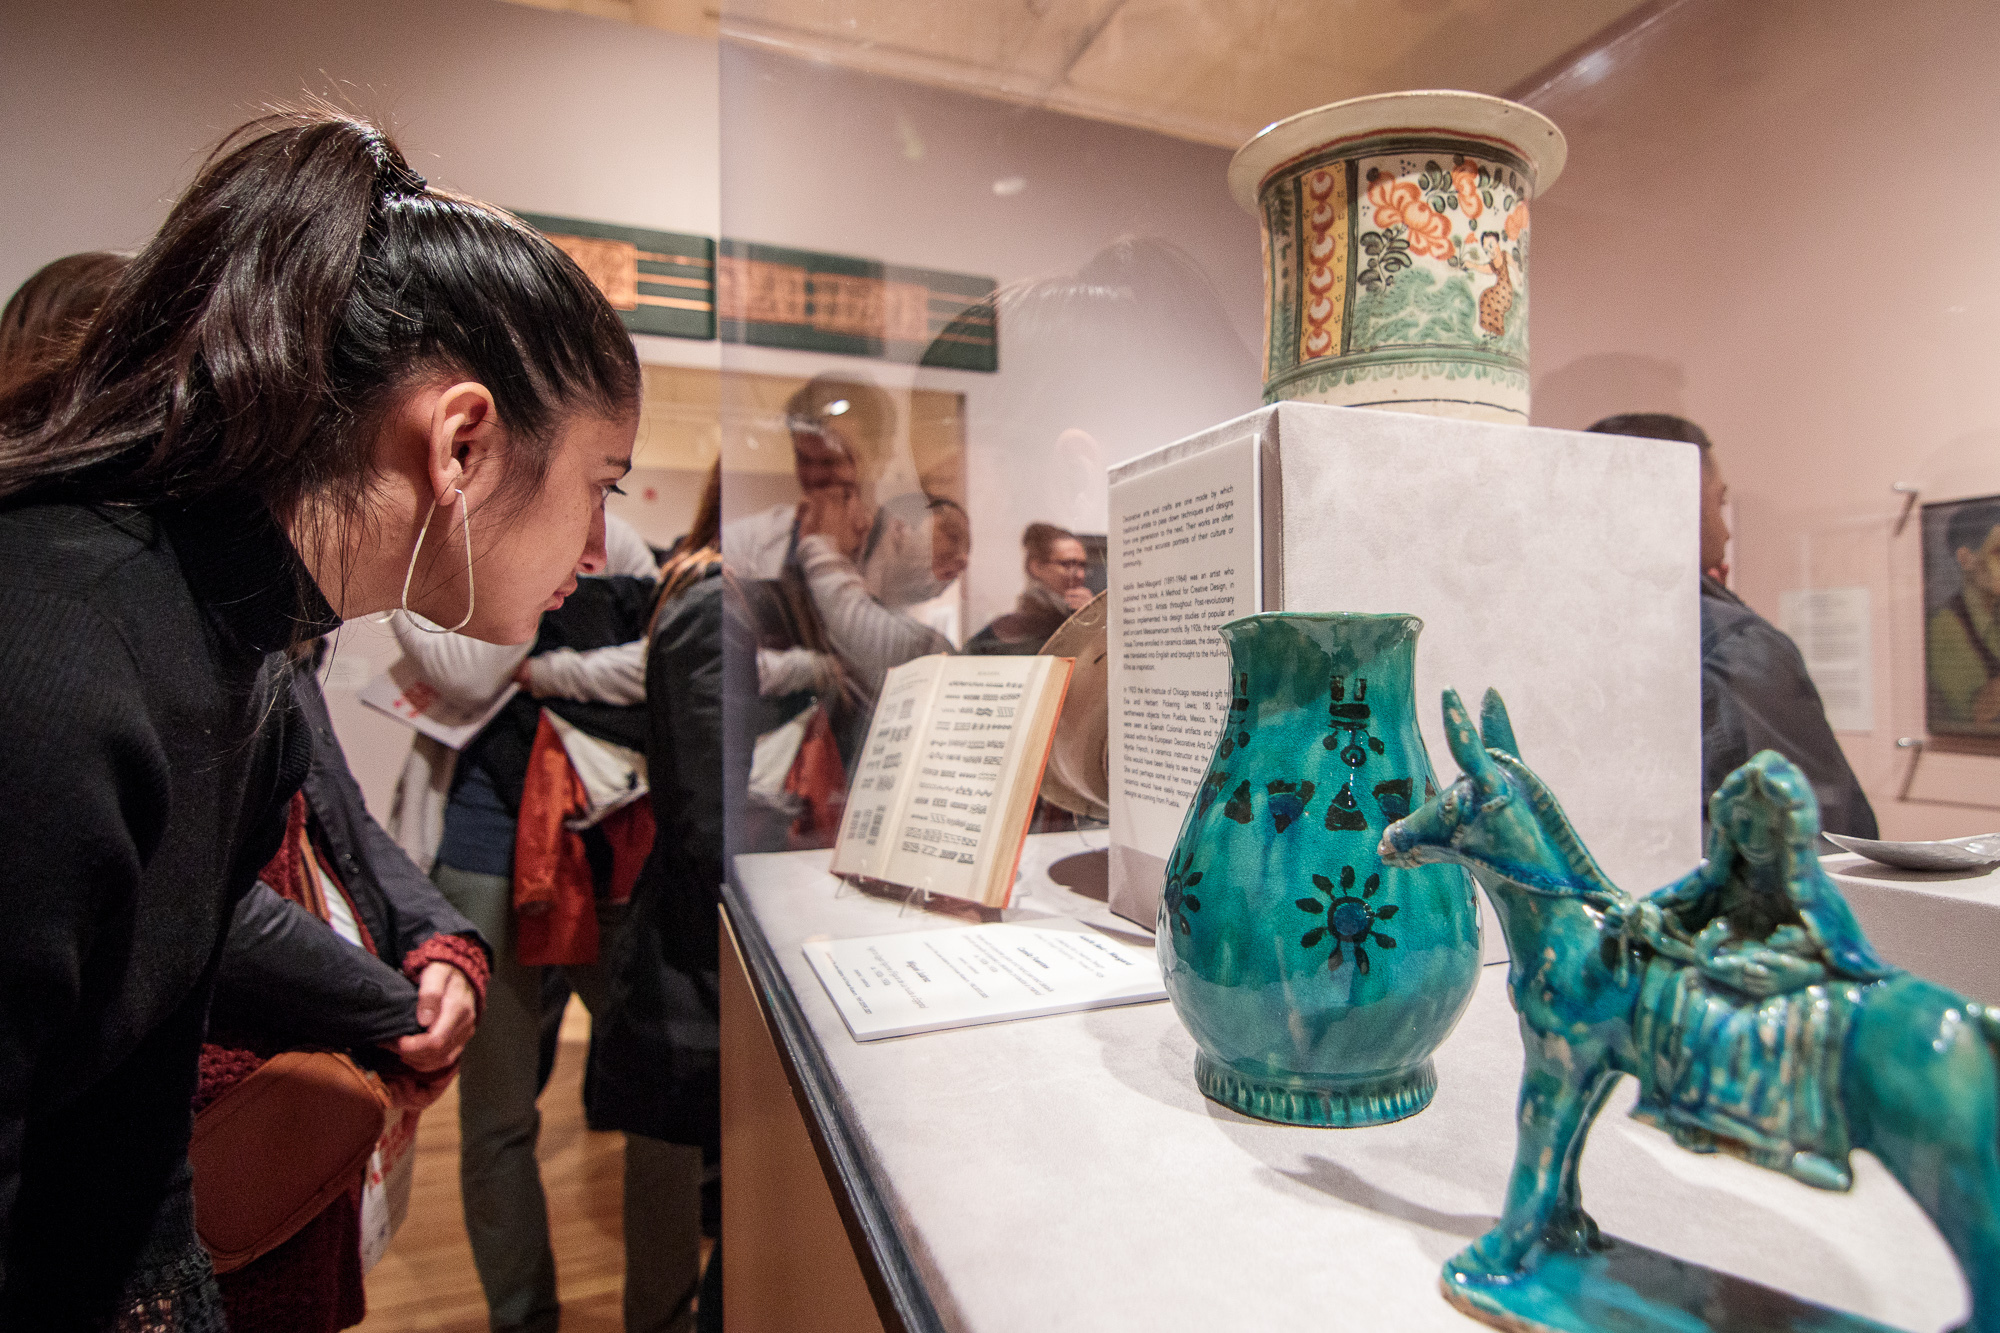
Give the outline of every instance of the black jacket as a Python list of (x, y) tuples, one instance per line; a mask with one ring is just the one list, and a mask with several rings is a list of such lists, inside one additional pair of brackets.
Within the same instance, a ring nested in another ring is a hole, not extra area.
[(1877, 820), (1827, 721), (1821, 701), (1796, 644), (1715, 580), (1703, 577), (1700, 600), (1703, 722), (1703, 806), (1729, 775), (1762, 749), (1775, 750), (1801, 769), (1815, 790), (1824, 831), (1871, 839), (1877, 837)]
[(656, 829), (654, 846), (634, 889), (628, 914), (607, 958), (607, 998), (594, 1036), (592, 1125), (705, 1148), (713, 1159), (719, 1152), (719, 1082), (718, 917), (723, 856), (723, 580), (716, 565), (705, 578), (666, 603), (650, 637), (646, 674), (649, 784)]
[[(547, 709), (594, 737), (643, 753), (646, 745), (645, 709), (641, 706), (534, 697), (525, 690), (516, 695), (463, 750), (455, 772), (454, 786), (475, 766), (486, 772), (505, 807), (518, 815), (527, 770), (542, 711)], [(543, 615), (530, 657), (562, 648), (584, 651), (631, 642), (644, 636), (657, 585), (652, 579), (618, 575), (583, 578), (561, 608)]]
[(306, 773), (311, 746), (283, 684), (289, 668), (279, 649), (338, 624), (282, 533), (257, 500), (236, 496), (162, 510), (19, 502), (0, 508), (0, 1185), (0, 1328), (61, 1329), (91, 1324), (135, 1274), (163, 1275), (195, 1245), (185, 1160), (203, 1025), (226, 922), (283, 835), (283, 807)]
[(211, 1018), (212, 1039), (243, 1038), (287, 1047), (318, 1046), (351, 1049), (372, 1057), (374, 1045), (422, 1030), (416, 1019), (417, 989), (400, 971), (403, 960), (418, 945), (438, 934), (460, 935), (492, 951), (470, 922), (453, 907), (367, 812), (361, 790), (349, 771), (316, 676), (302, 669), (292, 676), (292, 695), (313, 740), (312, 764), (303, 785), (315, 843), (327, 854), (380, 958), (349, 944), (315, 916), (259, 881), (236, 907), (218, 977)]

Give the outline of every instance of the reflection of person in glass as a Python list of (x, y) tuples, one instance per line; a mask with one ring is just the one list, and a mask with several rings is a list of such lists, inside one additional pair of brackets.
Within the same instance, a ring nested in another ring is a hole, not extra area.
[[(894, 403), (882, 389), (855, 379), (822, 374), (794, 393), (784, 407), (793, 452), (796, 478), (805, 505), (837, 505), (865, 538), (874, 522), (877, 505), (876, 487), (885, 470), (896, 417)], [(781, 504), (728, 522), (723, 529), (723, 544), (730, 567), (741, 578), (776, 578), (796, 548), (801, 505)], [(861, 540), (846, 544), (859, 553)]]
[(1946, 545), (1964, 575), (1962, 589), (1931, 615), (1927, 633), (1927, 661), (1934, 719), (1988, 726), (2000, 721), (2000, 503), (1963, 505), (1953, 513), (1946, 527)]
[(1022, 537), (1028, 582), (1013, 611), (998, 618), (966, 644), (966, 653), (993, 655), (1034, 655), (1069, 616), (1089, 603), (1094, 594), (1085, 586), (1088, 564), (1085, 546), (1072, 533), (1048, 523), (1030, 523)]
[[(805, 385), (785, 405), (802, 499), (737, 519), (723, 526), (724, 557), (738, 578), (778, 580), (789, 565), (803, 576), (828, 640), (869, 698), (879, 691), (886, 670), (924, 654), (951, 651), (948, 640), (878, 601), (873, 589), (923, 584), (922, 596), (934, 595), (932, 541), (908, 538), (900, 523), (887, 523), (892, 540), (882, 540), (885, 526), (875, 490), (885, 468), (895, 417), (894, 404), (883, 390), (857, 380), (823, 374)], [(771, 676), (784, 662), (777, 653), (760, 653), (760, 692), (777, 696), (798, 687), (796, 680)], [(920, 567), (920, 577), (914, 580), (901, 573), (903, 563)], [(950, 578), (963, 568), (962, 552), (952, 563)], [(791, 662), (801, 671), (808, 669), (808, 658)]]

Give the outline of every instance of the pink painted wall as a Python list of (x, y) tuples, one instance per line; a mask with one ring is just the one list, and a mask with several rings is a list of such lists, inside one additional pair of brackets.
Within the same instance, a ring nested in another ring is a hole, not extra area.
[[(1896, 537), (1894, 481), (1919, 485), (1926, 501), (2000, 492), (2000, 5), (1978, 0), (1887, 6), (1867, 0), (1683, 0), (1524, 95), (1568, 134), (1570, 166), (1536, 211), (1533, 286), (1534, 422), (1576, 429), (1617, 410), (1666, 410), (1689, 416), (1708, 429), (1732, 491), (1735, 518), (1734, 585), (1750, 604), (1776, 622), (1782, 592), (1811, 587), (1868, 587), (1873, 621), (1874, 727), (1840, 737), (1889, 837), (1944, 837), (2000, 829), (2000, 810), (1896, 800), (1909, 761), (1895, 738), (1923, 735), (1922, 612), (1917, 521)], [(1911, 795), (1939, 801), (2000, 804), (2000, 760), (1933, 754), (1924, 757)]]

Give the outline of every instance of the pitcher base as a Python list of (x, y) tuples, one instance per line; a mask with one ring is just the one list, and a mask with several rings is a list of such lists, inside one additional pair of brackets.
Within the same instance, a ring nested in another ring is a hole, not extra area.
[(1320, 1127), (1357, 1127), (1389, 1123), (1417, 1114), (1429, 1104), (1436, 1090), (1436, 1074), (1432, 1061), (1386, 1077), (1327, 1087), (1294, 1079), (1262, 1079), (1246, 1075), (1211, 1060), (1205, 1053), (1197, 1052), (1196, 1075), (1200, 1092), (1214, 1101), (1249, 1116), (1278, 1123)]

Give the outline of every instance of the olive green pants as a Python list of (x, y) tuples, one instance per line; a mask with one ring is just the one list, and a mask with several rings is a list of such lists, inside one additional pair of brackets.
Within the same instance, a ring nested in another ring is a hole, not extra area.
[[(465, 1221), (494, 1333), (555, 1333), (560, 1323), (555, 1261), (550, 1243), (546, 1201), (535, 1153), (540, 1124), (537, 1089), (542, 969), (516, 961), (510, 881), (505, 877), (464, 872), (440, 863), (432, 877), (446, 898), (478, 928), (496, 951), (482, 1016), (460, 1064), (461, 1187)], [(701, 1149), (627, 1134), (623, 1185), (626, 1270), (623, 1306), (626, 1333), (680, 1333), (693, 1327), (690, 1307), (699, 1278)], [(606, 978), (598, 965), (565, 967), (569, 983), (593, 1015), (600, 1013)], [(607, 949), (625, 908), (606, 904), (599, 909), (600, 940)]]

